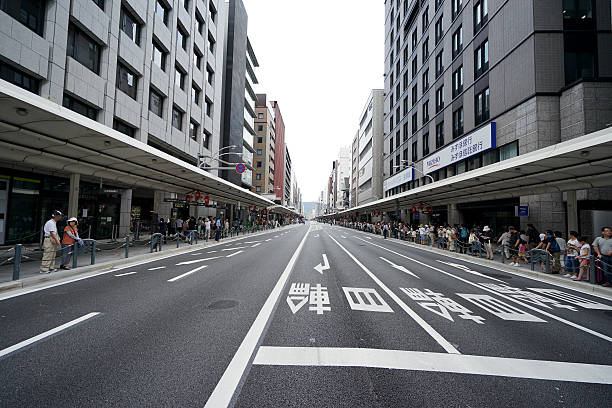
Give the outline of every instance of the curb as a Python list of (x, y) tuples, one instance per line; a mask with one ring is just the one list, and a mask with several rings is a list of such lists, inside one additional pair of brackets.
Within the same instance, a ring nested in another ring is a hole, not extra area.
[(597, 294), (608, 298), (612, 298), (612, 287), (605, 287), (584, 282), (570, 282), (565, 278), (558, 275), (547, 274), (536, 270), (526, 270), (508, 266), (504, 264), (472, 256), (454, 252), (446, 251), (425, 245), (421, 245), (393, 238), (387, 238), (387, 240), (399, 243), (403, 245), (441, 255), (454, 258), (516, 275), (527, 278), (537, 278), (538, 280), (564, 287), (573, 290), (587, 294)]
[[(97, 264), (84, 266), (68, 270), (63, 270), (50, 274), (36, 275), (14, 281), (0, 283), (0, 293), (5, 293), (11, 291), (34, 286), (42, 283), (58, 281), (105, 270), (111, 271), (120, 267), (124, 269), (136, 264), (141, 265), (145, 259), (150, 262), (167, 257), (186, 253), (205, 248), (209, 248), (249, 237), (253, 237), (274, 231), (275, 230), (259, 231), (252, 234), (229, 238), (225, 238), (217, 243), (206, 243), (190, 245), (180, 248), (173, 248), (159, 252), (147, 253), (127, 258), (121, 258)], [(281, 230), (288, 227), (279, 227), (276, 231)]]

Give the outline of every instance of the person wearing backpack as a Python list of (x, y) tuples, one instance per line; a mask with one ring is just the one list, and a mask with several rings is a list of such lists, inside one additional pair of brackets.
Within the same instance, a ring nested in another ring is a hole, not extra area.
[(543, 242), (545, 250), (552, 255), (553, 259), (553, 265), (551, 273), (558, 274), (560, 270), (560, 248), (552, 230), (547, 230), (545, 237)]

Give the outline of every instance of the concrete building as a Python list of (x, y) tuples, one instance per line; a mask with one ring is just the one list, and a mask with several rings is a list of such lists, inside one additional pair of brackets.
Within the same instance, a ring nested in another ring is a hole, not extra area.
[(334, 185), (335, 195), (334, 208), (341, 210), (349, 208), (350, 204), (350, 191), (351, 169), (351, 151), (350, 147), (341, 147), (338, 153), (338, 156), (336, 160)]
[(275, 120), (275, 141), (274, 164), (275, 164), (274, 171), (274, 189), (277, 199), (277, 200), (284, 201), (285, 193), (285, 179), (286, 165), (285, 156), (286, 152), (285, 139), (285, 126), (278, 102), (272, 100), (271, 105), (274, 112)]
[[(252, 185), (252, 179), (255, 126), (254, 122), (256, 98), (254, 87), (258, 82), (254, 69), (259, 65), (247, 33), (248, 21), (248, 16), (242, 0), (230, 0), (225, 2), (228, 9), (227, 29), (225, 34), (223, 85), (222, 138), (220, 154), (227, 163), (220, 162), (230, 168), (221, 171), (221, 177), (237, 185), (250, 189)], [(244, 163), (247, 169), (241, 174), (237, 173), (233, 168), (233, 163)]]
[[(65, 108), (184, 162), (195, 165), (200, 155), (208, 156), (218, 151), (220, 143), (224, 52), (227, 14), (224, 1), (134, 0), (116, 1), (106, 0), (0, 1), (0, 78), (53, 103), (60, 112)], [(152, 217), (194, 213), (195, 207), (178, 206), (167, 200), (177, 200), (177, 196), (161, 190), (126, 188), (122, 182), (104, 182), (104, 177), (80, 175), (67, 171), (50, 171), (46, 163), (25, 166), (2, 160), (0, 173), (10, 191), (26, 191), (30, 193), (9, 197), (0, 210), (9, 226), (29, 217), (28, 230), (20, 231), (8, 227), (6, 240), (17, 240), (40, 228), (42, 220), (54, 208), (70, 209), (68, 214), (80, 217), (83, 228), (91, 227), (95, 237), (109, 236), (114, 227), (125, 233), (134, 219), (147, 224)], [(66, 201), (69, 190), (79, 192), (69, 207)]]
[(360, 117), (358, 134), (357, 149), (357, 170), (355, 190), (358, 198), (355, 205), (364, 204), (379, 199), (383, 197), (383, 106), (384, 98), (382, 89), (374, 89), (369, 96)]
[(283, 205), (290, 205), (291, 201), (292, 171), (292, 164), (291, 159), (287, 145), (285, 143), (285, 147), (284, 164), (285, 162), (284, 171), (284, 177), (283, 175), (284, 184)]
[(357, 132), (353, 138), (351, 146), (351, 178), (350, 207), (355, 207), (358, 202), (358, 188), (359, 156), (359, 132)]
[(255, 124), (255, 135), (254, 150), (255, 150), (253, 178), (253, 186), (252, 191), (262, 194), (274, 194), (275, 144), (275, 126), (276, 122), (275, 111), (267, 101), (267, 94), (257, 94), (257, 101), (255, 109), (256, 113)]
[[(408, 193), (413, 190), (436, 189), (436, 183), (461, 175), (468, 180), (470, 172), (510, 160), (519, 163), (523, 155), (602, 129), (612, 123), (612, 45), (610, 0), (589, 0), (580, 2), (500, 0), (387, 0), (385, 16), (385, 89), (384, 148), (385, 198)], [(562, 231), (589, 227), (597, 213), (612, 208), (612, 190), (606, 186), (579, 190), (563, 189), (544, 194), (533, 193), (516, 195), (501, 188), (483, 198), (474, 196), (461, 201), (433, 200), (419, 205), (431, 208), (431, 215), (401, 207), (389, 216), (415, 224), (424, 221), (491, 225), (498, 231), (505, 225), (534, 223), (538, 229), (550, 228)], [(520, 206), (528, 207), (528, 215), (518, 216), (516, 209)], [(524, 169), (516, 165), (516, 177), (521, 176)], [(419, 197), (415, 194), (412, 202), (419, 204)], [(551, 175), (553, 181), (565, 176)]]

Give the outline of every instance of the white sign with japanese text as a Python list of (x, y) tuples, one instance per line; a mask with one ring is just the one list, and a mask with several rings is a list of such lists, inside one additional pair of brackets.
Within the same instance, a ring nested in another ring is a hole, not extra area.
[(383, 186), (384, 192), (388, 190), (414, 180), (414, 171), (413, 167), (409, 167), (387, 179), (383, 181)]
[(496, 123), (492, 122), (487, 125), (464, 137), (453, 142), (444, 148), (429, 156), (423, 160), (423, 173), (428, 174), (469, 157), (483, 152), (496, 147)]

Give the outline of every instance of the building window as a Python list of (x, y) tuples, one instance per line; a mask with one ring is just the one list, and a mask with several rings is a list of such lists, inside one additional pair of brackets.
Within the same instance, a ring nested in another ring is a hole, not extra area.
[(564, 57), (565, 83), (568, 85), (580, 79), (593, 79), (598, 77), (597, 69), (596, 56), (598, 52), (597, 33), (593, 30), (591, 31), (572, 31), (564, 33)]
[(209, 31), (208, 36), (208, 47), (210, 51), (210, 52), (214, 54), (215, 50), (215, 46), (216, 42), (211, 33)]
[(389, 140), (389, 154), (391, 154), (394, 150), (394, 143), (393, 143), (394, 141), (392, 136)]
[(187, 50), (187, 43), (188, 35), (183, 28), (179, 25), (177, 27), (177, 44), (181, 44), (180, 45), (183, 50)]
[(193, 61), (196, 68), (201, 69), (202, 54), (201, 53), (194, 45), (194, 48)]
[(104, 10), (104, 0), (93, 0), (94, 4), (95, 4), (102, 10)]
[[(263, 131), (263, 125), (258, 125), (257, 130), (259, 131)], [(260, 137), (259, 139), (261, 139)]]
[(164, 25), (168, 26), (168, 16), (169, 12), (168, 9), (164, 3), (163, 4), (161, 0), (156, 0), (156, 8), (155, 13), (157, 18), (164, 23)]
[(100, 46), (74, 25), (70, 23), (68, 31), (68, 45), (67, 54), (74, 59), (95, 73), (99, 75)]
[(113, 124), (113, 129), (133, 138), (135, 134), (135, 129), (121, 121), (114, 119)]
[(172, 126), (178, 129), (178, 130), (182, 130), (183, 122), (183, 112), (182, 112), (175, 107), (173, 107), (172, 112)]
[[(40, 36), (43, 36), (45, 13), (46, 0), (0, 0), (0, 9), (25, 26), (36, 33)], [(8, 29), (10, 32), (10, 25)]]
[(418, 96), (418, 92), (417, 85), (416, 83), (412, 88), (412, 106), (414, 106), (416, 104)]
[(178, 64), (175, 64), (175, 86), (177, 86), (184, 91), (185, 87), (185, 79), (186, 75), (184, 71), (180, 68)]
[(389, 168), (390, 176), (393, 175), (394, 171), (393, 160), (393, 158), (391, 158), (389, 164)]
[(204, 130), (203, 135), (202, 144), (204, 148), (209, 149), (209, 144), (211, 136), (211, 134), (205, 131)]
[(35, 94), (39, 94), (40, 86), (40, 80), (35, 78), (30, 75), (19, 70), (10, 65), (7, 64), (0, 61), (0, 78), (15, 85)]
[(488, 0), (478, 0), (474, 2), (474, 10), (473, 14), (474, 18), (474, 32), (477, 32), (486, 22), (488, 18)]
[(163, 103), (164, 99), (162, 95), (154, 90), (150, 88), (149, 99), (149, 110), (155, 114), (160, 117), (162, 117), (163, 113)]
[(459, 108), (453, 112), (453, 139), (455, 139), (463, 135), (464, 131), (464, 114), (463, 107)]
[(256, 166), (258, 168), (262, 168), (262, 161), (257, 161)]
[(427, 29), (428, 23), (429, 25), (428, 15), (429, 7), (426, 7), (425, 10), (422, 15), (422, 32), (425, 33)]
[(263, 137), (258, 137), (257, 139), (257, 143), (263, 143)]
[(426, 69), (423, 74), (422, 76), (423, 90), (423, 94), (425, 94), (429, 87), (429, 81), (428, 77), (429, 69)]
[(436, 91), (436, 113), (440, 112), (444, 107), (444, 87), (442, 84)]
[(423, 125), (427, 125), (426, 124), (429, 120), (429, 116), (428, 101), (427, 101), (422, 105), (423, 119)]
[(453, 72), (452, 79), (452, 93), (453, 98), (457, 97), (463, 90), (463, 66), (461, 65), (458, 69)]
[(418, 117), (417, 113), (414, 113), (412, 116), (412, 134), (414, 134), (417, 132), (418, 128)]
[(161, 70), (165, 72), (166, 68), (165, 69), (166, 63), (166, 57), (167, 53), (163, 51), (163, 50), (159, 44), (155, 41), (153, 41), (152, 61), (161, 68)]
[(129, 69), (120, 63), (117, 64), (116, 83), (116, 88), (122, 91), (135, 100), (137, 99), (137, 84), (138, 80), (136, 75)]
[(416, 139), (412, 144), (411, 151), (412, 157), (412, 161), (415, 162), (418, 160), (418, 142)]
[(403, 106), (404, 116), (407, 115), (409, 109), (408, 102), (408, 97), (405, 97), (403, 101)]
[(415, 57), (412, 61), (411, 66), (412, 78), (415, 78), (417, 74), (417, 57)]
[(436, 11), (440, 8), (444, 1), (445, 0), (435, 0), (435, 9)]
[[(405, 47), (403, 50), (403, 64), (406, 65), (409, 57), (409, 55), (408, 51), (409, 51), (408, 47)], [(393, 83), (393, 77), (391, 80), (391, 83)]]
[(436, 56), (435, 62), (436, 70), (436, 78), (437, 78), (442, 74), (444, 70), (443, 61), (443, 50), (441, 50)]
[(197, 123), (192, 120), (190, 120), (189, 129), (189, 135), (192, 140), (197, 141), (199, 126)]
[(417, 44), (418, 40), (417, 33), (416, 27), (412, 34), (412, 51), (415, 51)]
[(452, 0), (451, 3), (452, 20), (455, 20), (461, 10), (462, 6), (462, 0)]
[(429, 153), (429, 134), (427, 133), (428, 134), (424, 134), (422, 140), (423, 144), (422, 145), (422, 152), (424, 157), (428, 155)]
[(260, 173), (256, 173), (256, 180), (261, 180), (262, 176), (262, 174)]
[(453, 33), (452, 40), (452, 55), (453, 59), (457, 57), (462, 50), (463, 48), (463, 41), (462, 26), (458, 26), (460, 27)]
[(209, 16), (210, 20), (214, 23), (216, 23), (217, 11), (215, 8), (215, 7), (211, 0), (209, 3)]
[(403, 150), (402, 157), (403, 166), (405, 169), (408, 165), (408, 148), (406, 148)]
[(256, 187), (256, 192), (259, 192), (257, 193), (261, 192), (261, 186), (256, 186), (255, 189)]
[(438, 149), (444, 146), (444, 120), (436, 125), (436, 149)]
[(428, 43), (428, 37), (423, 40), (422, 48), (422, 52), (423, 56), (422, 55), (423, 63), (424, 63), (429, 54)]
[(120, 17), (120, 29), (133, 41), (138, 45), (140, 45), (140, 41), (141, 25), (133, 15), (124, 7), (122, 7)]
[(518, 156), (518, 141), (515, 141), (500, 147), (499, 150), (499, 160), (501, 161), (509, 159)]
[(260, 112), (260, 114), (259, 112), (257, 116), (258, 118), (259, 119), (264, 119), (264, 114)]
[(262, 149), (258, 149), (256, 150), (257, 154), (258, 155), (262, 155)]
[(73, 111), (94, 120), (98, 119), (97, 118), (98, 110), (66, 94), (64, 94), (63, 99), (63, 106)]
[(195, 15), (196, 21), (197, 31), (201, 34), (203, 34), (204, 22), (203, 18), (200, 16), (199, 12), (196, 11)]
[(402, 142), (404, 142), (408, 140), (408, 124), (406, 121), (403, 125), (403, 138)]
[(190, 0), (183, 0), (183, 5), (185, 10), (189, 12), (189, 10)]
[(207, 70), (206, 68), (207, 74), (207, 81), (210, 85), (214, 85), (214, 72), (210, 66), (207, 66)]
[(488, 38), (475, 50), (474, 59), (474, 65), (475, 69), (474, 73), (475, 75), (475, 79), (482, 75), (489, 67), (488, 46)]
[(441, 15), (436, 22), (435, 27), (435, 41), (436, 45), (439, 43), (442, 38), (443, 34), (443, 16)]
[(199, 106), (200, 104), (200, 90), (194, 85), (196, 84), (192, 84), (191, 94), (192, 102)]
[(486, 121), (490, 118), (489, 99), (489, 88), (487, 88), (475, 96), (475, 125), (477, 126), (482, 123)]
[(211, 118), (212, 118), (213, 114), (213, 102), (206, 98), (206, 102), (205, 100), (206, 106), (206, 115)]
[(395, 137), (395, 146), (397, 149), (400, 145), (400, 133), (401, 132), (397, 131)]

